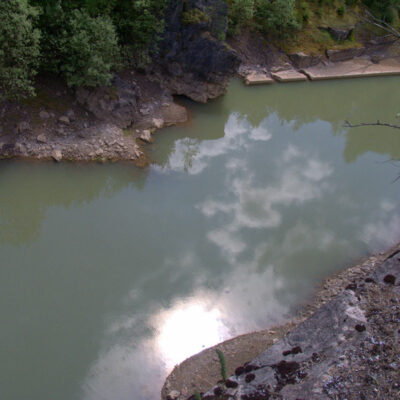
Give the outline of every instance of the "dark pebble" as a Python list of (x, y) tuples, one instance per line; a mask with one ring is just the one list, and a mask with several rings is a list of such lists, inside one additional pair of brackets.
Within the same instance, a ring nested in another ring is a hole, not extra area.
[(245, 366), (244, 369), (245, 373), (248, 373), (253, 371), (259, 369), (259, 367), (249, 364)]
[(292, 352), (293, 355), (302, 353), (302, 348), (299, 346), (295, 346), (297, 347), (292, 348), (291, 352)]
[(363, 332), (367, 330), (366, 329), (365, 325), (361, 325), (359, 324), (355, 326), (355, 330), (359, 332)]
[(287, 350), (282, 353), (283, 356), (287, 356), (293, 353), (292, 352), (291, 350)]
[(348, 285), (347, 285), (345, 289), (348, 290), (356, 291), (355, 290), (357, 289), (357, 285), (353, 283)]
[(219, 396), (223, 394), (223, 391), (221, 387), (216, 387), (214, 390), (214, 394), (217, 396)]
[(312, 356), (312, 361), (315, 362), (319, 362), (320, 360), (320, 355), (319, 357), (318, 353), (313, 353)]
[(229, 388), (234, 388), (238, 387), (238, 383), (235, 381), (228, 379), (225, 383), (226, 387)]
[(255, 374), (251, 373), (250, 373), (246, 375), (245, 379), (246, 383), (249, 383), (255, 379)]
[(245, 368), (243, 367), (238, 367), (237, 369), (236, 367), (235, 374), (236, 376), (243, 375), (241, 374), (245, 373)]
[(371, 278), (366, 278), (365, 281), (367, 283), (375, 283), (375, 280)]
[(396, 277), (390, 274), (389, 274), (384, 277), (384, 281), (386, 284), (390, 284), (394, 285), (396, 282)]

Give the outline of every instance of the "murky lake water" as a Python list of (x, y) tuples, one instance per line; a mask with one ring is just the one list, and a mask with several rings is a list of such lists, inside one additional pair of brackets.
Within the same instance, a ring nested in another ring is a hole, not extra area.
[(220, 341), (248, 331), (265, 328), (280, 321), (305, 300), (319, 281), (371, 251), (385, 248), (400, 238), (400, 182), (394, 183), (400, 169), (386, 160), (400, 158), (400, 132), (383, 128), (343, 129), (343, 121), (393, 120), (399, 110), (399, 77), (346, 81), (277, 85), (269, 87), (247, 88), (234, 81), (226, 97), (207, 105), (192, 105), (193, 119), (191, 126), (170, 128), (156, 135), (155, 145), (149, 147), (155, 165), (144, 171), (125, 165), (89, 165), (0, 163), (0, 398), (6, 400), (158, 400), (163, 379), (176, 363)]

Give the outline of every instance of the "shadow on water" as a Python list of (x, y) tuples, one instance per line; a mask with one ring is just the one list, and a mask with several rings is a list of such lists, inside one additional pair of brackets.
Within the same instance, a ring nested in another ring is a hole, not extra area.
[(38, 237), (42, 221), (49, 207), (60, 207), (67, 208), (89, 203), (100, 197), (110, 197), (123, 188), (131, 185), (139, 190), (145, 186), (147, 171), (138, 169), (133, 166), (74, 164), (62, 164), (34, 163), (15, 161), (1, 161), (0, 169), (0, 243), (7, 243), (15, 245), (32, 242)]

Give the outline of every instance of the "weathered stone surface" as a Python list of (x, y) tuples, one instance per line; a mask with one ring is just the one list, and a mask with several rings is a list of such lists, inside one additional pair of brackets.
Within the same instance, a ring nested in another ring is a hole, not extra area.
[(164, 125), (164, 120), (160, 118), (153, 118), (152, 122), (154, 127), (158, 129), (161, 129)]
[(150, 130), (145, 130), (140, 134), (139, 138), (143, 141), (147, 143), (151, 143), (152, 141), (151, 133)]
[(50, 114), (47, 112), (43, 110), (41, 112), (40, 110), (39, 116), (41, 119), (46, 120), (50, 118)]
[(63, 124), (68, 125), (70, 124), (70, 119), (66, 116), (63, 116), (59, 117), (59, 122)]
[(57, 162), (60, 162), (62, 159), (62, 151), (60, 149), (56, 149), (51, 153), (51, 157)]
[(350, 78), (382, 76), (400, 75), (400, 62), (397, 60), (392, 60), (388, 59), (382, 61), (378, 64), (373, 64), (370, 60), (361, 58), (351, 60), (342, 62), (338, 62), (328, 66), (317, 66), (305, 69), (302, 71), (312, 80), (324, 80), (329, 79)]
[(291, 82), (306, 81), (308, 77), (304, 74), (293, 69), (289, 69), (291, 70), (286, 70), (278, 72), (272, 72), (271, 75), (274, 79), (280, 82)]
[[(184, 95), (196, 101), (205, 102), (209, 99), (217, 97), (225, 93), (227, 84), (239, 66), (240, 60), (236, 53), (219, 40), (226, 35), (228, 19), (228, 8), (226, 2), (222, 0), (177, 0), (171, 1), (166, 18), (167, 26), (160, 45), (160, 50), (157, 61), (158, 65), (155, 72), (163, 86), (175, 94)], [(197, 21), (193, 21), (189, 24), (184, 23), (183, 14), (188, 15), (196, 13), (205, 17)]]
[(300, 69), (310, 67), (316, 65), (320, 63), (322, 59), (322, 55), (308, 55), (302, 52), (297, 52), (299, 53), (290, 54), (289, 57), (291, 61), (295, 67)]
[(246, 75), (245, 80), (246, 85), (254, 85), (271, 84), (275, 82), (269, 75), (263, 72), (253, 72)]
[(169, 126), (177, 124), (186, 122), (188, 119), (188, 113), (185, 107), (179, 105), (175, 103), (170, 103), (163, 106), (162, 105), (161, 112), (161, 117), (164, 121), (164, 126)]
[(319, 29), (327, 31), (332, 37), (334, 39), (337, 41), (342, 41), (346, 40), (350, 38), (354, 30), (354, 27), (341, 28), (333, 27), (320, 27)]
[[(365, 49), (363, 48), (349, 48), (351, 49), (335, 50), (328, 50), (327, 49), (326, 54), (330, 61), (335, 62), (344, 61), (352, 59), (360, 56), (364, 54)], [(306, 68), (308, 67), (304, 67), (302, 68)]]
[(83, 88), (83, 87), (77, 89), (76, 96), (79, 103), (83, 105), (86, 109), (94, 114), (99, 120), (115, 123), (118, 127), (123, 128), (129, 127), (135, 121), (138, 110), (138, 100), (140, 96), (140, 91), (136, 84), (116, 77), (111, 87), (102, 87), (94, 89)]
[[(352, 284), (318, 310), (277, 343), (249, 363), (237, 369), (236, 375), (228, 379), (235, 381), (235, 393), (231, 398), (237, 400), (279, 398), (290, 400), (302, 399), (323, 400), (338, 398), (368, 398), (374, 392), (374, 398), (392, 398), (376, 390), (380, 377), (371, 378), (368, 371), (375, 371), (382, 376), (381, 364), (389, 371), (392, 367), (386, 364), (386, 357), (393, 359), (393, 353), (398, 347), (398, 335), (393, 332), (393, 328), (398, 329), (400, 318), (399, 296), (400, 292), (400, 252), (397, 248), (366, 280)], [(211, 400), (221, 399), (216, 395), (226, 390), (218, 384), (201, 398)], [(395, 369), (387, 375), (393, 381), (398, 375)], [(390, 324), (389, 330), (385, 333), (385, 324)], [(389, 383), (388, 388), (394, 387), (398, 388), (398, 382), (393, 386)], [(368, 376), (372, 382), (369, 386)]]
[(47, 141), (47, 137), (43, 134), (41, 134), (37, 136), (37, 141), (40, 143), (46, 143)]

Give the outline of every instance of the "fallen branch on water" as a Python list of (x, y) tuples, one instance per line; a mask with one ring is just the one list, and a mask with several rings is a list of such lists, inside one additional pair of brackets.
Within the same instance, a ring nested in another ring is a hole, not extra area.
[(345, 121), (345, 123), (344, 127), (351, 128), (363, 127), (368, 126), (381, 126), (388, 127), (396, 129), (400, 129), (400, 125), (398, 125), (387, 123), (383, 123), (378, 120), (377, 122), (371, 123), (365, 123), (353, 124), (348, 121)]

